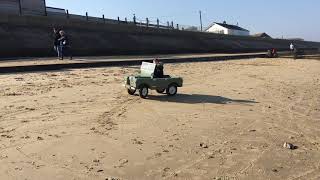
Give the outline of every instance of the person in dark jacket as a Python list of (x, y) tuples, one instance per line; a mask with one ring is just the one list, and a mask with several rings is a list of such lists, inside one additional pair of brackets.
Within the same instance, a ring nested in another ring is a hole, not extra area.
[(58, 41), (59, 41), (59, 56), (60, 54), (59, 59), (62, 60), (63, 60), (66, 55), (70, 57), (70, 61), (72, 58), (71, 47), (69, 38), (66, 33), (65, 33), (62, 29), (59, 33), (61, 37), (60, 37)]
[(53, 28), (53, 34), (54, 32), (53, 37), (54, 39), (53, 40), (54, 50), (57, 54), (58, 58), (60, 57), (59, 52), (60, 52), (59, 49), (60, 43), (59, 45), (59, 40), (61, 37), (60, 33), (59, 32), (56, 28)]
[(154, 65), (155, 63), (156, 65), (154, 73), (154, 78), (163, 78), (164, 76), (164, 68), (163, 63), (160, 63), (158, 59), (154, 59), (153, 61)]

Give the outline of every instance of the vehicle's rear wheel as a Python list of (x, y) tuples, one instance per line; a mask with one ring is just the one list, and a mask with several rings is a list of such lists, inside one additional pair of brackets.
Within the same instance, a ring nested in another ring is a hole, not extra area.
[(133, 95), (135, 94), (136, 90), (137, 89), (131, 90), (133, 89), (127, 89), (128, 94)]
[(143, 86), (139, 89), (139, 93), (140, 97), (145, 99), (148, 95), (148, 87), (147, 86)]
[(173, 84), (169, 85), (169, 86), (166, 91), (169, 96), (173, 96), (177, 94), (177, 85)]
[(157, 89), (156, 91), (161, 94), (163, 94), (164, 93), (166, 89)]

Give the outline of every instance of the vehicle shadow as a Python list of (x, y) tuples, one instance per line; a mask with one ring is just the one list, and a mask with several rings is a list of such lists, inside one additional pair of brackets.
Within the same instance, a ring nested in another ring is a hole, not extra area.
[(150, 100), (168, 102), (184, 103), (189, 104), (199, 104), (203, 103), (218, 104), (229, 104), (233, 103), (244, 104), (251, 104), (260, 103), (252, 100), (246, 100), (232, 99), (224, 97), (218, 96), (207, 95), (197, 94), (177, 94), (176, 96), (168, 97), (170, 96), (162, 95), (149, 95), (148, 98)]

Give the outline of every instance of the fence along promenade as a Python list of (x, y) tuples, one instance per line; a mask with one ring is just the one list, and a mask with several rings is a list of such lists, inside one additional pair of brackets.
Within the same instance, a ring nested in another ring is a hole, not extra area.
[(200, 32), (196, 26), (183, 25), (175, 24), (173, 21), (169, 22), (171, 21), (164, 22), (159, 20), (159, 18), (147, 18), (143, 19), (137, 18), (134, 14), (132, 20), (130, 20), (126, 17), (127, 18), (122, 19), (119, 17), (116, 18), (118, 19), (114, 19), (106, 18), (104, 14), (100, 17), (89, 16), (88, 12), (84, 15), (70, 14), (68, 10), (64, 10), (66, 11), (64, 13), (60, 12), (51, 12), (47, 11), (46, 16), (58, 18), (70, 19), (86, 21), (110, 24), (129, 24), (144, 27), (157, 28), (161, 29), (176, 30), (192, 31), (196, 31)]

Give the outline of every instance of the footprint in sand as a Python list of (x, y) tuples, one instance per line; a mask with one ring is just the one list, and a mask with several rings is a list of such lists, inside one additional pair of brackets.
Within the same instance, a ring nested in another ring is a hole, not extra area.
[(20, 110), (25, 108), (25, 106), (20, 106), (16, 107), (16, 109)]
[(16, 81), (24, 81), (24, 78), (20, 77), (14, 78)]
[(135, 144), (142, 145), (143, 143), (143, 142), (135, 138), (133, 140), (132, 138), (133, 144)]
[(25, 110), (30, 111), (35, 111), (37, 109), (33, 108), (25, 108)]
[(112, 177), (108, 177), (104, 180), (122, 180), (120, 178)]
[(7, 93), (3, 95), (5, 96), (21, 96), (22, 94), (21, 93), (11, 92), (12, 93)]
[(121, 168), (125, 166), (127, 164), (128, 164), (129, 161), (126, 159), (120, 159), (118, 163), (119, 164), (113, 167), (116, 168)]
[(4, 134), (2, 135), (0, 136), (2, 137), (10, 139), (14, 137), (13, 136)]
[(27, 135), (26, 136), (22, 136), (21, 139), (30, 139), (31, 137)]
[(162, 153), (155, 153), (153, 156), (145, 158), (148, 160), (154, 159), (158, 158), (162, 156)]

